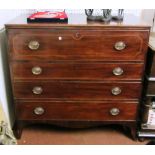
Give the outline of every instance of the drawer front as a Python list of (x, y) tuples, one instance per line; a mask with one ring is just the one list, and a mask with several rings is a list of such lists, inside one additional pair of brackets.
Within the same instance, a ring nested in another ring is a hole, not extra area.
[(115, 121), (132, 120), (136, 120), (137, 110), (137, 108), (138, 104), (130, 103), (113, 102), (111, 103), (107, 102), (103, 103), (93, 102), (89, 103), (81, 102), (67, 102), (69, 103), (61, 102), (43, 102), (20, 102), (16, 104), (16, 108), (17, 114), (19, 120), (73, 120), (77, 120), (106, 121)]
[(22, 80), (33, 79), (37, 80), (42, 79), (62, 79), (81, 80), (141, 80), (143, 69), (143, 63), (114, 63), (70, 63), (66, 62), (62, 63), (51, 63), (31, 62), (15, 62), (11, 64), (13, 75), (14, 80)]
[(14, 94), (15, 98), (30, 98), (34, 99), (41, 98), (62, 99), (83, 100), (103, 100), (108, 99), (112, 100), (123, 99), (139, 99), (141, 92), (141, 83), (139, 82), (133, 82), (135, 83), (129, 82), (124, 83), (118, 82), (113, 83), (109, 82), (100, 82), (72, 81), (61, 81), (39, 82), (33, 81), (35, 82), (15, 82), (14, 85)]
[[(138, 60), (144, 60), (144, 57), (146, 50), (147, 33), (138, 31), (125, 31), (89, 30), (54, 30), (25, 30), (15, 30), (10, 32), (9, 34), (11, 58), (14, 59), (33, 59), (40, 60), (44, 59), (61, 60), (117, 60), (123, 61)], [(121, 44), (117, 43), (121, 41)]]

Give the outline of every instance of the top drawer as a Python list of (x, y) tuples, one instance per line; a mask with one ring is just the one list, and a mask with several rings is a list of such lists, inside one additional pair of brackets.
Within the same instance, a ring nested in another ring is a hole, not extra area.
[(147, 33), (142, 31), (115, 31), (93, 30), (82, 30), (78, 29), (76, 30), (48, 29), (50, 30), (42, 29), (37, 30), (33, 29), (19, 29), (17, 30), (9, 30), (9, 39), (11, 59), (22, 59), (20, 60), (34, 59), (55, 60), (104, 60), (102, 61), (108, 60), (115, 61), (113, 60), (125, 61), (144, 60), (145, 53), (147, 45), (146, 43), (147, 39)]

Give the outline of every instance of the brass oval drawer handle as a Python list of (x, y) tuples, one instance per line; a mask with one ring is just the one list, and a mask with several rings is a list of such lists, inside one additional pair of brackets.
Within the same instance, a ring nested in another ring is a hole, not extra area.
[(42, 68), (38, 66), (36, 66), (32, 68), (32, 74), (37, 75), (41, 74), (42, 72)]
[(34, 94), (38, 95), (42, 93), (43, 91), (42, 87), (37, 86), (32, 89), (33, 94)]
[(34, 110), (34, 113), (37, 115), (41, 115), (45, 112), (44, 108), (40, 107), (36, 107)]
[(119, 42), (116, 42), (114, 46), (117, 51), (120, 51), (126, 48), (126, 44), (122, 41), (117, 41)]
[(40, 45), (38, 41), (30, 41), (28, 45), (29, 49), (34, 50), (40, 49), (39, 48)]
[(120, 112), (121, 111), (117, 108), (114, 108), (110, 109), (110, 114), (114, 116), (118, 115)]
[(121, 94), (122, 90), (118, 87), (114, 87), (111, 91), (113, 95), (117, 95)]
[(113, 74), (117, 76), (122, 75), (124, 71), (123, 70), (121, 67), (117, 67), (113, 69)]

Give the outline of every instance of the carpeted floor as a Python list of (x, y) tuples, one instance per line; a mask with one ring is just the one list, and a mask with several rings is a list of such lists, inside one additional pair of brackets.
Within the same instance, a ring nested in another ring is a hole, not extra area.
[(129, 137), (129, 133), (125, 133), (121, 127), (117, 126), (110, 126), (98, 127), (83, 129), (69, 129), (57, 127), (54, 127), (50, 125), (34, 125), (36, 126), (31, 126), (24, 128), (22, 135), (22, 139), (18, 140), (18, 144), (25, 145), (29, 144), (32, 145), (41, 145), (39, 144), (46, 145), (52, 144), (55, 145), (65, 145), (63, 144), (70, 145), (83, 145), (88, 144), (93, 145), (91, 144), (98, 145), (103, 145), (101, 144), (108, 145), (143, 145), (149, 142), (146, 139), (144, 142), (134, 141)]

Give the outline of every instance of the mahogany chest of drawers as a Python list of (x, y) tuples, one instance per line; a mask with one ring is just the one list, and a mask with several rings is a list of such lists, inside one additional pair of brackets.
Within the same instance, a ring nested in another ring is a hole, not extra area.
[(8, 40), (8, 53), (14, 102), (16, 120), (14, 128), (17, 137), (19, 138), (21, 134), (21, 130), (24, 124), (35, 123), (51, 123), (71, 127), (83, 127), (89, 124), (120, 124), (130, 128), (134, 139), (136, 136), (136, 131), (138, 120), (138, 112), (140, 107), (145, 63), (149, 33), (149, 27), (136, 24), (125, 24), (125, 21), (121, 23), (107, 24), (93, 22), (81, 24), (74, 24), (70, 23), (66, 24), (28, 24), (21, 21), (15, 20), (15, 22), (6, 25)]

